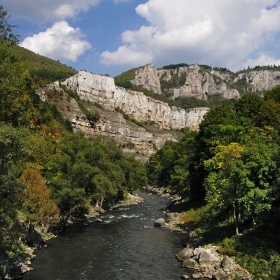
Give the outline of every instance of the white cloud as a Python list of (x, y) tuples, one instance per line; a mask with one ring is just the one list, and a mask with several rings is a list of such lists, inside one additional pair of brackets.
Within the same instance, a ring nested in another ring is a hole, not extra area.
[[(278, 4), (278, 0), (237, 0), (233, 1), (217, 0), (149, 0), (148, 2), (137, 6), (136, 10), (137, 14), (146, 19), (149, 24), (147, 26), (143, 26), (138, 30), (127, 30), (122, 35), (123, 46), (114, 52), (107, 51), (102, 53), (101, 57), (103, 63), (109, 64), (123, 64), (124, 59), (128, 65), (131, 58), (131, 65), (134, 65), (136, 58), (142, 56), (145, 61), (149, 58), (148, 62), (152, 62), (158, 66), (166, 64), (182, 62), (208, 64), (212, 66), (221, 66), (229, 68), (233, 70), (239, 70), (241, 65), (246, 61), (248, 56), (256, 52), (260, 53), (261, 50), (268, 41), (272, 39), (274, 35), (280, 33), (280, 8)], [(125, 50), (134, 54), (125, 58), (121, 55)], [(149, 56), (145, 55), (149, 52)], [(279, 52), (275, 57), (279, 56)]]
[(112, 53), (107, 51), (103, 52), (101, 56), (101, 62), (106, 65), (115, 65), (113, 64), (122, 65), (131, 65), (136, 66), (143, 65), (149, 63), (152, 59), (152, 55), (148, 52), (133, 51), (133, 46), (131, 47), (126, 46), (122, 46), (118, 48), (118, 50)]
[(45, 32), (41, 32), (30, 37), (25, 38), (23, 42), (20, 45), (34, 52), (48, 57), (53, 59), (65, 61), (71, 61), (75, 62), (79, 56), (83, 54), (87, 50), (91, 47), (88, 41), (80, 39), (84, 37), (79, 28), (74, 28), (68, 25), (68, 23), (64, 21), (60, 21), (62, 22), (55, 23), (52, 27), (47, 29)]
[(78, 15), (78, 13), (82, 11), (87, 11), (91, 7), (98, 5), (102, 0), (1, 0), (1, 5), (14, 17), (18, 17), (26, 19), (32, 22), (40, 23), (53, 22), (64, 20), (67, 18), (72, 18)]
[(257, 66), (270, 65), (280, 65), (280, 59), (276, 59), (273, 57), (264, 54), (260, 54), (256, 59), (247, 59), (245, 63), (243, 64), (243, 68), (246, 68), (246, 70), (248, 66), (253, 67)]

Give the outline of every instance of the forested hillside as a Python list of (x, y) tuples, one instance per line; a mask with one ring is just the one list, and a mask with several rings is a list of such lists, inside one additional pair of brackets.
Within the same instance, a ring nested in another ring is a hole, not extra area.
[(73, 133), (71, 124), (68, 120), (64, 120), (55, 106), (41, 100), (35, 91), (38, 87), (55, 80), (73, 75), (77, 71), (49, 59), (41, 57), (15, 45), (19, 39), (12, 32), (6, 12), (0, 7), (0, 118), (0, 278), (11, 276), (10, 268), (20, 260), (20, 256), (25, 252), (26, 245), (39, 245), (47, 236), (52, 227), (62, 228), (67, 220), (74, 215), (81, 217), (88, 212), (91, 207), (107, 208), (124, 198), (136, 188), (147, 184), (146, 170), (143, 165), (132, 157), (124, 154), (121, 149), (113, 140), (105, 138), (90, 138), (81, 133)]
[(280, 86), (265, 93), (264, 98), (254, 93), (247, 93), (232, 106), (219, 105), (215, 107), (207, 113), (200, 126), (199, 132), (188, 132), (178, 143), (167, 142), (164, 147), (151, 157), (147, 166), (150, 184), (167, 188), (183, 197), (180, 210), (182, 220), (186, 221), (189, 227), (193, 228), (202, 240), (202, 244), (213, 243), (220, 245), (220, 251), (233, 256), (258, 279), (267, 275), (267, 279), (279, 279), (280, 275), (279, 263), (280, 259), (280, 222), (279, 218), (280, 212), (280, 155), (279, 151), (280, 121)]

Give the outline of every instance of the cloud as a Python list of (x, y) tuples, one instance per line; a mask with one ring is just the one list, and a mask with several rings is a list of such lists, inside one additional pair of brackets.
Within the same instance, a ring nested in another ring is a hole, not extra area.
[(90, 49), (91, 45), (87, 41), (80, 39), (84, 37), (79, 28), (74, 28), (68, 25), (68, 23), (64, 21), (60, 21), (62, 22), (55, 23), (52, 27), (47, 29), (45, 32), (41, 32), (30, 37), (25, 38), (23, 42), (19, 45), (41, 55), (43, 55), (56, 60), (69, 61), (75, 62), (79, 56), (83, 54), (86, 50)]
[[(101, 62), (107, 65), (129, 63), (130, 58), (132, 67), (142, 54), (144, 61), (152, 62), (158, 66), (181, 62), (207, 64), (214, 66), (220, 66), (227, 67), (233, 70), (238, 70), (243, 63), (247, 61), (247, 57), (258, 52), (260, 54), (266, 43), (273, 39), (275, 35), (280, 34), (280, 8), (277, 0), (237, 0), (233, 1), (215, 0), (151, 0), (136, 7), (136, 13), (147, 21), (148, 25), (136, 30), (127, 30), (121, 35), (123, 45), (113, 52), (106, 51), (101, 54)], [(128, 51), (132, 56), (123, 57), (124, 50)], [(274, 57), (279, 57), (279, 53)]]
[(247, 59), (243, 66), (245, 67), (242, 67), (247, 69), (248, 66), (253, 67), (259, 65), (259, 66), (268, 65), (280, 65), (280, 59), (276, 59), (273, 57), (263, 54), (262, 54), (257, 57), (258, 58), (252, 59)]
[(106, 65), (130, 65), (137, 66), (146, 64), (150, 62), (152, 58), (151, 54), (147, 52), (133, 51), (133, 46), (127, 47), (129, 46), (122, 46), (118, 48), (118, 50), (112, 53), (107, 51), (103, 52), (101, 56), (101, 62)]
[(103, 0), (35, 0), (2, 0), (0, 5), (3, 5), (5, 10), (8, 10), (9, 14), (12, 14), (13, 17), (17, 17), (21, 18), (37, 23), (41, 23), (52, 22), (52, 23), (70, 18), (76, 17), (81, 11), (87, 11), (91, 7), (96, 6)]

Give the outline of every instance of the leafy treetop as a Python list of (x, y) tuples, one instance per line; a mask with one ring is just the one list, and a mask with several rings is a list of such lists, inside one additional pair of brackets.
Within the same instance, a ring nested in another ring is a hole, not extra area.
[(0, 40), (6, 42), (13, 44), (19, 43), (18, 42), (19, 35), (17, 35), (13, 34), (12, 29), (18, 27), (17, 25), (10, 25), (8, 21), (9, 18), (11, 18), (11, 16), (6, 14), (8, 13), (4, 10), (2, 5), (0, 5)]

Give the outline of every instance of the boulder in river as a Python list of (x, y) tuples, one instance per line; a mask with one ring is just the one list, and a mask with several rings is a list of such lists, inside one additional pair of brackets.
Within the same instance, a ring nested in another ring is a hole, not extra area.
[(154, 226), (158, 227), (162, 227), (165, 226), (165, 220), (162, 218), (157, 219), (154, 223)]

